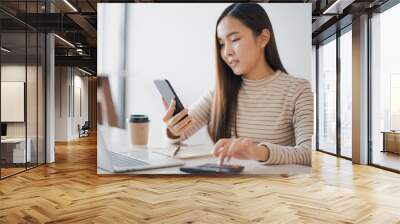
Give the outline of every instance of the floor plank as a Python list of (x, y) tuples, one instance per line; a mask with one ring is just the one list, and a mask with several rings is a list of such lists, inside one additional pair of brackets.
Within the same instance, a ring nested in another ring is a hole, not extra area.
[(400, 175), (373, 167), (353, 164), (349, 161), (318, 152), (313, 152), (313, 173), (287, 177), (268, 176), (218, 177), (201, 177), (197, 176), (183, 177), (174, 175), (162, 176), (129, 176), (123, 175), (109, 176), (100, 176), (96, 174), (96, 140), (93, 136), (69, 143), (56, 143), (56, 163), (39, 167), (0, 181), (0, 223), (211, 223), (389, 223), (400, 223)]

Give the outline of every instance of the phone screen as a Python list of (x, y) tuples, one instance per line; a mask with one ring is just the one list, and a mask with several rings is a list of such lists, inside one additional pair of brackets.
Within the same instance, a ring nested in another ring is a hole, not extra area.
[(168, 104), (170, 104), (173, 99), (175, 98), (176, 104), (175, 110), (173, 115), (175, 115), (182, 111), (184, 108), (181, 102), (173, 88), (169, 81), (165, 79), (161, 80), (154, 80), (154, 82), (156, 86), (163, 98), (167, 103)]

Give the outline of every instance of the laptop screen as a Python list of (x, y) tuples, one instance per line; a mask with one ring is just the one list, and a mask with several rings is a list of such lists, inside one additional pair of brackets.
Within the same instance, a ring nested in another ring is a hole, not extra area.
[(101, 125), (107, 122), (107, 125), (110, 126), (125, 129), (126, 116), (125, 115), (125, 78), (122, 76), (105, 76), (99, 75), (97, 78), (97, 82), (98, 100), (97, 104), (98, 110), (98, 124)]

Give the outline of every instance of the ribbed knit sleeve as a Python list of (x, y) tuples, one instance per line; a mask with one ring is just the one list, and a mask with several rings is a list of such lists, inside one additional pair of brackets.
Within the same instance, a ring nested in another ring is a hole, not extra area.
[(309, 82), (304, 80), (296, 92), (293, 102), (294, 106), (293, 118), (293, 122), (295, 142), (295, 146), (287, 146), (265, 142), (260, 143), (259, 145), (263, 145), (269, 148), (270, 152), (269, 158), (264, 164), (292, 164), (311, 165), (311, 144), (313, 132), (314, 118), (313, 120), (314, 99)]
[(175, 139), (169, 139), (170, 143), (175, 143), (180, 142), (185, 140), (194, 134), (200, 129), (209, 123), (210, 118), (212, 101), (213, 97), (213, 93), (214, 92), (210, 91), (202, 97), (199, 100), (189, 107), (189, 111), (188, 112), (189, 114), (192, 118), (193, 119), (189, 129), (179, 138)]

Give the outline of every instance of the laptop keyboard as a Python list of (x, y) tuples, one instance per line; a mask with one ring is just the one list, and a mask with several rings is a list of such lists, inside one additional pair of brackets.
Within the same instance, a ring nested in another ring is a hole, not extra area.
[(113, 164), (118, 164), (119, 167), (135, 167), (148, 165), (150, 164), (127, 156), (112, 152), (111, 153), (111, 158), (113, 162)]

